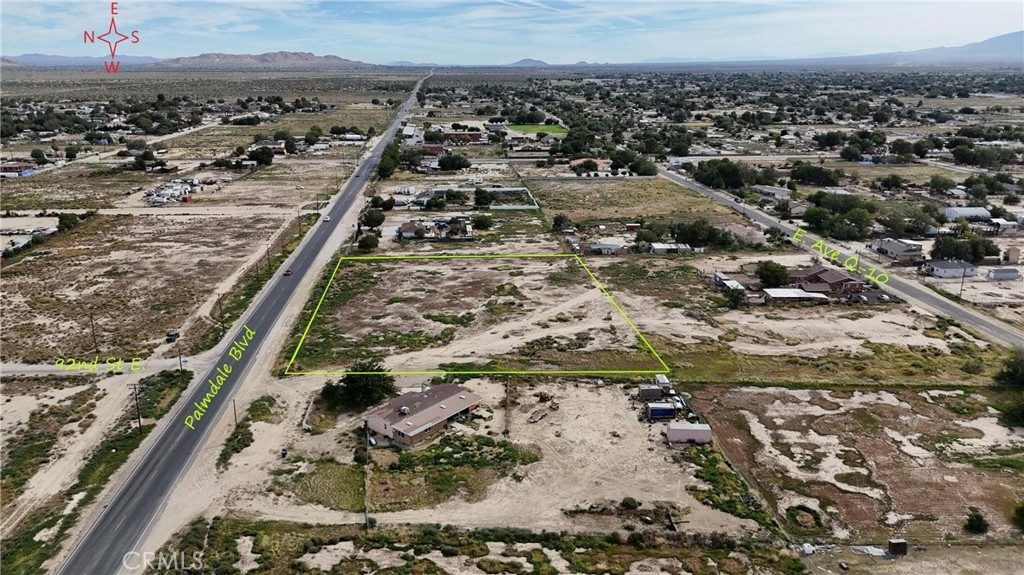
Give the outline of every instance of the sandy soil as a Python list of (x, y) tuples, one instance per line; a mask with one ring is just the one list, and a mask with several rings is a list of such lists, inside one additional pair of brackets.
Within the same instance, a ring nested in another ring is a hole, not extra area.
[[(1024, 482), (1014, 475), (964, 464), (963, 456), (989, 457), (995, 447), (1008, 448), (1024, 445), (1024, 429), (1002, 427), (985, 410), (990, 400), (979, 394), (955, 394), (944, 390), (851, 392), (770, 388), (709, 389), (695, 392), (695, 405), (710, 420), (721, 445), (735, 462), (777, 501), (777, 511), (783, 518), (787, 507), (814, 499), (830, 534), (837, 539), (876, 541), (888, 536), (903, 536), (924, 542), (963, 537), (961, 528), (968, 506), (979, 506), (992, 525), (988, 536), (997, 539), (1011, 537), (1014, 531), (1006, 519), (1005, 502), (1019, 500), (1024, 494)], [(958, 415), (943, 406), (947, 403), (979, 415)], [(742, 416), (742, 425), (734, 421), (732, 413)], [(819, 502), (831, 500), (827, 510)]]
[[(812, 567), (812, 573), (863, 575), (934, 575), (938, 574), (961, 575), (1016, 575), (1020, 573), (1020, 545), (998, 546), (949, 545), (941, 544), (931, 545), (921, 550), (914, 550), (912, 541), (908, 556), (890, 560), (855, 554), (842, 547), (805, 558), (805, 563)], [(838, 567), (840, 560), (850, 566), (846, 572)]]
[[(436, 345), (422, 350), (404, 352), (400, 349), (388, 355), (384, 364), (394, 371), (427, 370), (437, 369), (439, 361), (485, 361), (544, 336), (572, 338), (583, 332), (592, 338), (584, 350), (630, 349), (636, 345), (636, 335), (603, 294), (582, 273), (574, 286), (554, 286), (545, 279), (548, 274), (564, 269), (571, 258), (499, 259), (408, 260), (380, 265), (385, 271), (377, 272), (378, 282), (372, 290), (357, 296), (340, 309), (326, 312), (322, 309), (308, 337), (313, 341), (322, 333), (344, 327), (345, 337), (355, 341), (391, 330), (407, 333), (419, 331), (438, 337), (449, 326), (423, 317), (429, 314), (456, 316), (472, 312), (476, 317), (468, 326), (456, 326), (454, 338), (449, 344)], [(297, 362), (304, 370), (323, 368), (300, 351)], [(492, 302), (511, 306), (508, 313), (490, 312), (486, 306)], [(503, 292), (501, 286), (515, 285), (515, 292)], [(393, 301), (395, 294), (405, 294), (407, 301)], [(347, 270), (340, 270), (335, 282), (340, 282)]]
[[(521, 483), (507, 477), (490, 486), (482, 500), (471, 502), (455, 498), (432, 508), (373, 514), (382, 523), (448, 523), (466, 527), (509, 526), (555, 530), (608, 530), (621, 528), (617, 521), (582, 515), (572, 520), (561, 511), (633, 495), (643, 501), (669, 501), (692, 510), (684, 519), (687, 531), (753, 532), (757, 527), (751, 522), (702, 506), (686, 490), (686, 486), (700, 483), (691, 472), (671, 462), (668, 449), (661, 443), (660, 428), (640, 423), (627, 395), (615, 387), (578, 387), (568, 382), (522, 389), (520, 406), (512, 412), (510, 441), (536, 446), (542, 453), (541, 461), (519, 469)], [(274, 465), (277, 432), (269, 428), (257, 428), (256, 446), (241, 453), (242, 460), (219, 479), (220, 484), (240, 486), (219, 502), (223, 510), (261, 518), (323, 523), (360, 522), (363, 514), (334, 511), (266, 493), (256, 471)], [(526, 418), (539, 407), (531, 394), (541, 391), (553, 393), (561, 407), (538, 423), (529, 425)], [(472, 380), (465, 385), (485, 398), (485, 405), (495, 406), (501, 398), (501, 385), (483, 380)], [(286, 421), (300, 417), (305, 404), (290, 403)], [(285, 433), (299, 447), (308, 440), (291, 428)], [(502, 425), (500, 417), (488, 423), (495, 429)], [(646, 467), (644, 473), (636, 474), (640, 466)]]
[[(87, 457), (103, 439), (129, 406), (131, 391), (130, 383), (135, 383), (144, 376), (145, 372), (130, 373), (126, 371), (125, 375), (108, 377), (96, 384), (100, 393), (92, 414), (96, 417), (86, 428), (75, 422), (67, 425), (61, 432), (50, 461), (41, 466), (27, 483), (24, 493), (17, 499), (4, 519), (3, 526), (5, 531), (13, 526), (39, 503), (71, 486), (76, 481), (79, 470), (87, 463)], [(87, 385), (52, 391), (43, 396), (11, 396), (12, 401), (4, 404), (5, 430), (7, 434), (7, 418), (26, 420), (31, 411), (43, 405), (54, 403), (61, 397), (66, 397), (76, 390), (80, 391)], [(14, 405), (14, 409), (8, 412), (8, 407)], [(71, 511), (70, 507), (64, 510), (65, 514)]]
[(166, 330), (181, 328), (194, 311), (193, 305), (206, 299), (214, 286), (234, 273), (239, 262), (264, 244), (285, 221), (281, 217), (121, 216), (96, 216), (70, 234), (53, 240), (44, 248), (5, 268), (5, 277), (0, 294), (5, 306), (3, 338), (4, 361), (52, 362), (56, 357), (92, 358), (94, 349), (90, 323), (90, 312), (95, 321), (96, 337), (103, 353), (129, 358), (142, 355), (161, 341)]

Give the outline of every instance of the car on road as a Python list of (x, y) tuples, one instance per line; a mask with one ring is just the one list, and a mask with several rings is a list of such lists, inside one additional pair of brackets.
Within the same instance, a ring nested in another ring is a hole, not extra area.
[(286, 269), (283, 275), (286, 276), (291, 276), (293, 275), (293, 271), (289, 268), (290, 269)]
[(327, 216), (324, 218), (324, 222), (330, 222), (331, 220), (331, 216)]
[(168, 331), (165, 338), (166, 343), (173, 343), (180, 337), (180, 333), (176, 330)]
[(743, 199), (741, 198), (735, 198), (734, 201), (741, 204), (743, 203)]

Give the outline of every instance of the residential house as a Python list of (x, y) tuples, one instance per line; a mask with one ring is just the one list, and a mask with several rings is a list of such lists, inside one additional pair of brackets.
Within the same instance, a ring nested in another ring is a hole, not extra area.
[(923, 261), (923, 248), (922, 244), (908, 240), (888, 238), (872, 241), (870, 247), (878, 253), (889, 256), (901, 263), (918, 263)]
[(583, 245), (583, 254), (604, 255), (621, 255), (629, 253), (629, 249), (625, 244), (606, 241), (604, 242), (597, 242)]
[(933, 260), (924, 264), (921, 269), (923, 272), (938, 278), (951, 278), (972, 277), (977, 274), (977, 266), (971, 263), (958, 260)]
[(480, 405), (482, 397), (454, 384), (444, 384), (431, 387), (422, 392), (413, 392), (404, 394), (391, 400), (367, 414), (365, 418), (365, 423), (372, 436), (380, 436), (388, 440), (393, 444), (403, 448), (410, 448), (431, 438), (442, 432), (449, 424), (460, 418), (465, 417)]
[(398, 235), (404, 239), (410, 239), (421, 238), (425, 236), (427, 231), (426, 227), (417, 222), (406, 222), (401, 225), (398, 230)]
[(788, 188), (766, 185), (755, 185), (751, 187), (761, 195), (765, 197), (771, 197), (777, 200), (782, 199), (789, 199), (791, 192)]
[(807, 287), (806, 291), (817, 291), (822, 288), (817, 284), (827, 284), (832, 292), (849, 292), (856, 293), (861, 291), (865, 285), (863, 281), (844, 272), (823, 266), (807, 269), (795, 269), (789, 271), (789, 279), (791, 283), (802, 288)]

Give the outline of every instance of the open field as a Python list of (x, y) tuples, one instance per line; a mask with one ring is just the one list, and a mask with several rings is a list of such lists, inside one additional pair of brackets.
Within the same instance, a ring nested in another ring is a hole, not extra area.
[[(72, 231), (54, 238), (13, 264), (4, 267), (2, 295), (5, 307), (5, 328), (1, 336), (4, 361), (51, 362), (58, 358), (91, 359), (97, 350), (106, 356), (134, 357), (147, 355), (161, 342), (167, 330), (183, 328), (199, 306), (252, 255), (260, 249), (285, 221), (281, 217), (95, 216)], [(90, 316), (95, 323), (95, 347), (90, 327)]]
[(1015, 532), (1008, 519), (1016, 502), (1024, 498), (1024, 476), (1020, 470), (1024, 443), (1024, 431), (999, 425), (989, 406), (996, 396), (991, 392), (955, 390), (790, 390), (779, 388), (738, 388), (706, 387), (693, 390), (694, 407), (710, 420), (719, 443), (747, 478), (751, 476), (789, 530), (804, 537), (879, 542), (891, 536), (905, 537), (916, 543), (972, 538), (961, 530), (969, 507), (979, 507), (992, 526), (988, 538), (1007, 539)]
[(517, 124), (515, 125), (507, 125), (506, 127), (512, 130), (523, 133), (535, 133), (544, 132), (550, 134), (568, 134), (568, 129), (556, 124)]
[[(468, 362), (490, 366), (484, 371), (609, 370), (659, 369), (659, 364), (637, 338), (635, 333), (573, 257), (480, 257), (472, 259), (441, 256), (437, 259), (340, 259), (318, 312), (290, 365), (290, 372), (339, 371), (359, 359), (380, 359), (393, 371), (436, 371), (442, 363)], [(312, 310), (308, 308), (296, 326), (296, 336), (305, 329)], [(313, 293), (314, 302), (321, 296), (323, 286)]]
[(331, 103), (350, 103), (369, 102), (374, 97), (405, 98), (416, 79), (415, 75), (393, 70), (382, 72), (358, 71), (328, 72), (275, 72), (270, 78), (265, 71), (193, 71), (153, 70), (126, 68), (120, 71), (116, 83), (93, 70), (4, 68), (4, 94), (9, 97), (70, 98), (91, 102), (127, 97), (152, 100), (160, 93), (169, 96), (188, 95), (195, 100), (220, 99), (230, 100), (259, 96), (280, 96), (289, 102), (297, 98), (320, 98)]
[(840, 169), (849, 176), (857, 176), (861, 181), (866, 183), (877, 178), (883, 178), (890, 175), (900, 175), (904, 180), (920, 184), (926, 184), (933, 175), (940, 175), (946, 177), (951, 177), (959, 181), (967, 176), (967, 174), (955, 174), (950, 171), (936, 166), (917, 164), (894, 164), (862, 165), (858, 163), (839, 160), (826, 160), (822, 167), (830, 169)]
[(23, 178), (5, 179), (3, 183), (4, 195), (4, 209), (15, 210), (58, 209), (62, 208), (77, 209), (112, 208), (116, 200), (132, 188), (139, 186), (150, 187), (177, 177), (171, 174), (157, 175), (134, 171), (123, 172), (102, 164), (76, 164)]
[(193, 196), (196, 205), (204, 206), (223, 205), (252, 206), (258, 205), (296, 208), (316, 200), (318, 193), (324, 202), (337, 191), (341, 183), (352, 172), (350, 166), (323, 160), (294, 160), (290, 161), (279, 161), (252, 171), (214, 170), (205, 170), (197, 173), (194, 177), (201, 178), (233, 177), (232, 181), (212, 186), (206, 186), (202, 192)]
[(302, 571), (339, 573), (465, 575), (538, 573), (544, 575), (579, 573), (606, 573), (614, 575), (649, 573), (688, 573), (692, 575), (745, 575), (752, 569), (763, 575), (800, 573), (800, 562), (787, 552), (765, 546), (742, 545), (734, 550), (727, 539), (674, 534), (664, 538), (651, 535), (633, 537), (628, 544), (622, 536), (609, 537), (581, 534), (538, 534), (516, 529), (493, 529), (469, 531), (433, 526), (396, 528), (366, 532), (351, 524), (313, 526), (281, 521), (251, 521), (234, 517), (212, 519), (198, 518), (175, 536), (165, 549), (184, 550), (185, 555), (202, 548), (206, 564), (230, 565), (244, 574), (258, 567), (262, 572), (277, 575)]
[(532, 180), (529, 185), (538, 202), (548, 214), (565, 213), (575, 222), (615, 219), (631, 221), (640, 217), (657, 221), (687, 221), (702, 217), (716, 224), (743, 223), (742, 218), (731, 210), (711, 200), (661, 178), (606, 181), (586, 178), (568, 179)]

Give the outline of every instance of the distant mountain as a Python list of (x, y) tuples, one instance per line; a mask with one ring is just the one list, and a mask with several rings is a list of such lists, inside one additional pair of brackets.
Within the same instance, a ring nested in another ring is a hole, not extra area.
[(9, 58), (3, 57), (0, 60), (0, 67), (7, 68), (22, 68), (26, 66)]
[(244, 70), (250, 69), (269, 70), (344, 70), (370, 68), (372, 64), (350, 60), (331, 55), (319, 56), (306, 52), (273, 52), (253, 55), (243, 54), (205, 53), (197, 56), (176, 58), (162, 61), (154, 66), (158, 68), (193, 69)]
[(395, 61), (384, 64), (385, 66), (404, 67), (439, 67), (439, 65), (432, 63), (416, 63), (409, 61)]
[[(26, 66), (39, 67), (87, 67), (102, 66), (103, 61), (110, 61), (110, 58), (81, 56), (70, 56), (37, 54), (33, 53), (10, 57), (6, 59)], [(119, 56), (115, 59), (121, 62), (121, 66), (131, 66), (158, 63), (161, 59), (144, 56)]]
[(883, 53), (853, 56), (814, 57), (791, 59), (758, 59), (754, 58), (719, 60), (700, 58), (679, 59), (673, 58), (660, 58), (645, 60), (643, 64), (724, 64), (729, 66), (834, 67), (887, 67), (944, 66), (948, 67), (963, 66), (1013, 67), (1024, 68), (1024, 30), (957, 47), (942, 47), (902, 52)]
[(516, 62), (510, 64), (504, 65), (507, 67), (546, 67), (551, 65), (541, 60), (531, 59), (523, 59)]

